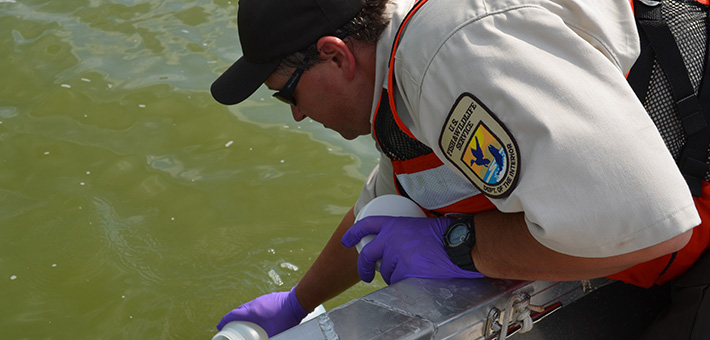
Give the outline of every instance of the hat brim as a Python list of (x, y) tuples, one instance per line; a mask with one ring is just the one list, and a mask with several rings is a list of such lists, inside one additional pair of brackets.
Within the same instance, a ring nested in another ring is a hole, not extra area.
[(211, 92), (213, 97), (222, 104), (227, 105), (233, 105), (239, 103), (247, 98), (256, 91), (259, 87), (279, 65), (279, 62), (260, 64), (249, 63), (242, 57), (227, 69), (220, 77), (215, 80), (211, 86)]

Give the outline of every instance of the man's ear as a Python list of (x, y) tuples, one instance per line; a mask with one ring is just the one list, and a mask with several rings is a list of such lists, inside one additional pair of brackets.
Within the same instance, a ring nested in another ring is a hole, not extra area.
[(334, 66), (338, 68), (350, 79), (354, 77), (356, 64), (355, 56), (351, 48), (352, 45), (347, 44), (341, 39), (334, 36), (324, 36), (319, 39), (316, 45), (319, 52), (319, 57), (328, 62), (332, 62)]

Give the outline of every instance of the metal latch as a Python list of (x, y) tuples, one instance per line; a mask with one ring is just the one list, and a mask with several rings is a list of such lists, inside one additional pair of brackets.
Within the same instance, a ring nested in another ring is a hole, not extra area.
[(526, 293), (519, 293), (511, 296), (503, 310), (493, 307), (489, 312), (486, 321), (484, 336), (484, 340), (503, 340), (519, 331), (525, 332), (529, 330), (533, 324), (541, 320), (553, 312), (562, 307), (562, 302), (556, 302), (545, 307), (530, 304), (530, 295)]

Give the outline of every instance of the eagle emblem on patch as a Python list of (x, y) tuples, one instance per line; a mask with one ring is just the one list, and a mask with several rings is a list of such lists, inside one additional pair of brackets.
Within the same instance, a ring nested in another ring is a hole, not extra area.
[(508, 196), (517, 183), (520, 170), (520, 163), (519, 150), (517, 144), (508, 130), (479, 100), (469, 93), (463, 93), (454, 104), (448, 116), (440, 136), (439, 145), (447, 159), (457, 167), (481, 192), (490, 197), (496, 198)]

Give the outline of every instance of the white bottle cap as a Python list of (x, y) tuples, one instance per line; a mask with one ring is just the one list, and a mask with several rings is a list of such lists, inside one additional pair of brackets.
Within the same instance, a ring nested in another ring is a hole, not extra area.
[(268, 340), (268, 334), (258, 325), (250, 322), (242, 321), (233, 321), (226, 324), (221, 331), (216, 334), (211, 340)]
[[(242, 321), (233, 321), (226, 324), (225, 327), (212, 338), (212, 340), (268, 340), (268, 334), (258, 325), (250, 322)], [(315, 310), (307, 315), (301, 322), (301, 324), (317, 317), (326, 312), (325, 307), (321, 304), (315, 308)]]

